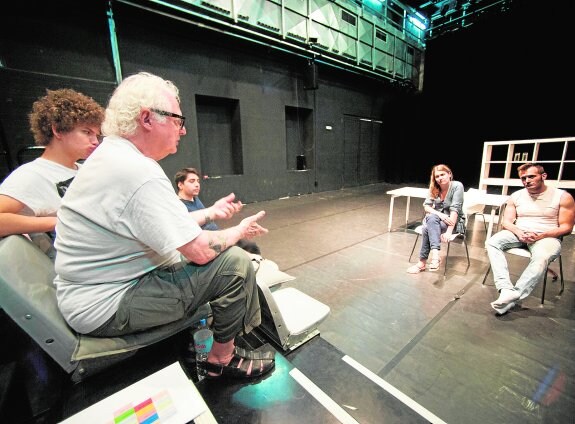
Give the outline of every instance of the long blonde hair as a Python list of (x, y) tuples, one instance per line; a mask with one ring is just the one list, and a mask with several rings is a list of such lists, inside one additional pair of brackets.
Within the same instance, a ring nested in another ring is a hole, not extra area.
[(439, 196), (441, 189), (435, 178), (435, 171), (444, 171), (450, 174), (450, 180), (453, 180), (453, 174), (451, 170), (447, 165), (443, 164), (439, 164), (433, 166), (431, 170), (430, 178), (429, 189), (431, 196), (431, 198), (435, 198)]

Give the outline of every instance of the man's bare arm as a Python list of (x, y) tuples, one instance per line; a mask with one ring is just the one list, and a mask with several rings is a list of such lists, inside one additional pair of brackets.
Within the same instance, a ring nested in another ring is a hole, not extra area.
[(15, 234), (22, 234), (53, 231), (56, 224), (56, 217), (44, 217), (26, 216), (17, 214), (26, 206), (23, 203), (9, 196), (0, 195), (0, 237)]
[(231, 246), (235, 245), (241, 238), (250, 239), (268, 232), (268, 230), (259, 225), (257, 221), (265, 215), (265, 211), (260, 212), (244, 219), (237, 225), (224, 230), (212, 231), (204, 231), (196, 238), (178, 249), (187, 260), (201, 265), (209, 262)]

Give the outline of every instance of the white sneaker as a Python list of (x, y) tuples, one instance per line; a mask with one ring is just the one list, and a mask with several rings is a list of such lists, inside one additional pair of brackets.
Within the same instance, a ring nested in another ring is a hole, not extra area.
[(508, 303), (513, 302), (519, 299), (520, 295), (521, 294), (517, 291), (512, 289), (502, 289), (500, 293), (500, 295), (496, 301), (495, 301), (491, 303), (499, 308), (501, 308), (508, 304)]
[(492, 302), (491, 305), (492, 308), (496, 311), (497, 315), (502, 315), (506, 313), (516, 305), (516, 303), (514, 302), (510, 302), (505, 305), (506, 306), (500, 307), (495, 306), (495, 302)]
[(439, 253), (439, 250), (433, 248), (430, 252), (427, 265), (428, 265), (428, 269), (431, 271), (436, 271), (440, 268), (441, 260)]

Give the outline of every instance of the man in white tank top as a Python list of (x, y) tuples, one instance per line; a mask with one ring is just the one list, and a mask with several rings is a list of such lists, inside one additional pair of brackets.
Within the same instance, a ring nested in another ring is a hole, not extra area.
[[(534, 163), (527, 163), (518, 167), (518, 174), (525, 188), (512, 193), (506, 205), (502, 223), (502, 230), (495, 234), (486, 242), (486, 246), (493, 273), (495, 285), (500, 294), (498, 299), (490, 304), (498, 314), (504, 314), (532, 292), (537, 283), (542, 280), (548, 264), (560, 254), (561, 246), (561, 237), (572, 232), (575, 218), (575, 202), (572, 196), (566, 191), (545, 185), (547, 176), (542, 165)], [(514, 247), (527, 247), (531, 253), (531, 260), (515, 284), (512, 284), (504, 251)]]

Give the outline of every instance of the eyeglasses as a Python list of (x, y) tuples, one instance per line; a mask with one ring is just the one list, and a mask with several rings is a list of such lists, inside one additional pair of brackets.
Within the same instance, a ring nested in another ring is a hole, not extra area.
[(179, 126), (181, 130), (184, 127), (186, 118), (184, 116), (170, 112), (165, 111), (157, 109), (151, 109), (151, 111), (160, 115), (165, 116), (172, 117), (178, 119), (179, 119)]

